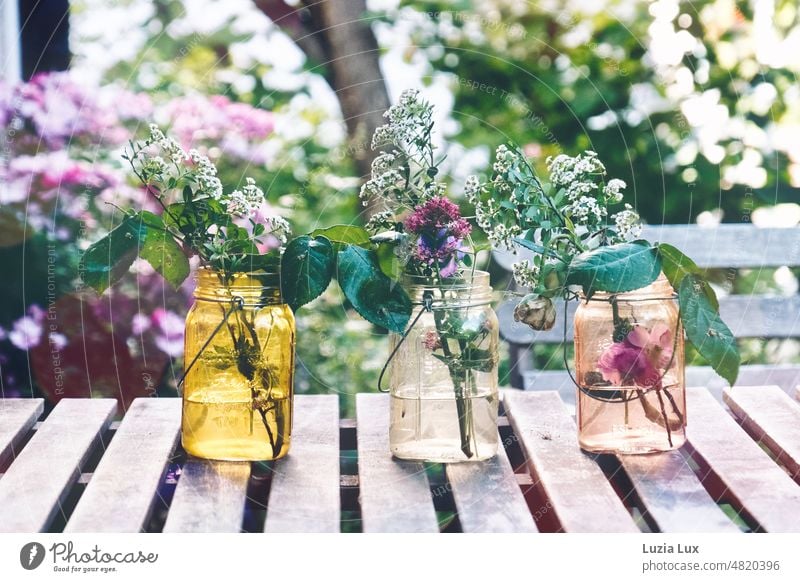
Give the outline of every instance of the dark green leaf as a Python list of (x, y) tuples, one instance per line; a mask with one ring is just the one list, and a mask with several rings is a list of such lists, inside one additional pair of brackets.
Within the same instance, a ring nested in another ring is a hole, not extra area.
[(694, 274), (687, 274), (683, 277), (679, 290), (679, 300), (682, 322), (688, 338), (700, 354), (707, 360), (714, 370), (732, 386), (738, 377), (740, 356), (734, 336), (722, 320), (705, 292), (705, 280)]
[(315, 238), (305, 235), (296, 238), (289, 242), (281, 260), (281, 288), (284, 301), (294, 310), (318, 297), (329, 286), (334, 270), (335, 257), (332, 244), (327, 238), (320, 236)]
[(190, 268), (188, 259), (172, 235), (167, 231), (161, 217), (143, 210), (137, 217), (130, 219), (139, 222), (140, 230), (145, 235), (139, 239), (141, 243), (138, 251), (140, 257), (148, 262), (156, 271), (162, 275), (167, 282), (175, 288), (179, 287), (189, 274)]
[(137, 219), (126, 216), (120, 224), (105, 236), (90, 246), (84, 253), (80, 262), (80, 271), (82, 280), (90, 287), (101, 293), (116, 282), (126, 273), (136, 257), (141, 240), (144, 235), (144, 228)]
[(571, 285), (580, 285), (588, 297), (599, 291), (617, 293), (629, 291), (644, 287), (655, 281), (661, 271), (661, 262), (655, 249), (644, 241), (631, 242), (602, 247), (576, 255), (570, 264), (566, 282)]
[[(659, 243), (656, 248), (662, 263), (662, 269), (666, 277), (669, 281), (674, 290), (678, 290), (684, 277), (690, 274), (701, 276), (703, 272), (691, 259), (674, 246), (663, 243)], [(703, 280), (704, 291), (707, 297), (716, 311), (719, 311), (719, 303), (715, 293), (707, 281)]]
[(401, 286), (384, 274), (378, 263), (376, 252), (352, 245), (347, 245), (338, 254), (338, 281), (346, 297), (360, 315), (372, 323), (400, 334), (404, 331), (410, 317), (412, 308), (410, 299)]
[(370, 235), (365, 229), (359, 226), (349, 225), (336, 225), (330, 227), (313, 231), (310, 235), (312, 237), (323, 236), (330, 240), (334, 245), (337, 252), (342, 249), (342, 245), (351, 244), (365, 248), (371, 248)]
[(521, 246), (525, 248), (533, 251), (540, 254), (544, 254), (548, 251), (542, 246), (524, 238), (518, 238), (520, 237), (514, 239), (514, 242)]

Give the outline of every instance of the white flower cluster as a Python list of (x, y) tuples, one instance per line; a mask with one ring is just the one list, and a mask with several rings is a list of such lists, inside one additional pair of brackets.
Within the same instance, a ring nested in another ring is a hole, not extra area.
[(623, 198), (622, 190), (626, 188), (626, 184), (622, 179), (613, 178), (606, 184), (604, 192), (607, 198), (614, 203), (620, 203)]
[[(557, 188), (567, 188), (568, 196), (577, 197), (582, 193), (580, 188), (574, 188), (575, 183), (595, 183), (597, 177), (605, 175), (606, 171), (605, 167), (593, 151), (587, 151), (583, 154), (573, 157), (562, 154), (555, 157), (547, 157), (546, 164), (552, 185)], [(570, 191), (569, 186), (574, 186)]]
[(226, 206), (227, 210), (233, 215), (245, 217), (251, 215), (262, 205), (265, 200), (264, 193), (255, 183), (253, 178), (247, 177), (245, 186), (240, 190), (235, 190), (226, 196), (222, 196), (218, 198), (222, 204)]
[(496, 148), (495, 156), (495, 160), (493, 167), (494, 172), (498, 174), (504, 174), (510, 169), (511, 163), (513, 160), (513, 154), (508, 149), (506, 145), (502, 144)]
[(365, 228), (369, 231), (375, 233), (379, 233), (394, 228), (395, 222), (395, 216), (393, 211), (388, 210), (374, 214), (368, 221)]
[(188, 159), (194, 164), (195, 168), (194, 172), (197, 185), (200, 192), (209, 196), (217, 200), (221, 200), (223, 196), (223, 189), (222, 184), (217, 175), (217, 167), (211, 162), (209, 158), (201, 154), (195, 149), (191, 149), (188, 154)]
[(527, 259), (517, 262), (512, 265), (512, 271), (514, 279), (519, 286), (527, 288), (533, 288), (536, 286), (539, 274), (539, 268), (529, 260)]
[(607, 211), (606, 207), (600, 205), (595, 197), (585, 196), (581, 196), (566, 207), (568, 213), (570, 213), (572, 219), (576, 224), (598, 223), (602, 221), (607, 215)]
[(373, 174), (372, 178), (362, 185), (359, 193), (359, 197), (362, 201), (362, 205), (366, 206), (370, 198), (377, 197), (381, 198), (394, 197), (397, 191), (404, 186), (405, 180), (399, 169), (390, 169), (382, 173)]
[(281, 245), (285, 245), (291, 233), (291, 228), (288, 222), (283, 218), (279, 216), (273, 215), (264, 218), (263, 222), (265, 226), (266, 232), (276, 237), (281, 243)]
[(390, 144), (401, 147), (414, 141), (429, 124), (432, 117), (432, 106), (421, 99), (417, 89), (408, 89), (403, 91), (397, 104), (392, 106), (383, 115), (389, 122), (378, 128), (373, 135), (372, 148), (376, 149)]
[(187, 156), (181, 147), (174, 139), (165, 136), (157, 124), (150, 124), (149, 128), (150, 130), (148, 144), (157, 146), (169, 159), (174, 165), (180, 165), (186, 160)]
[(626, 203), (625, 209), (617, 213), (613, 216), (618, 236), (623, 241), (627, 242), (638, 239), (641, 234), (642, 230), (639, 214), (635, 211), (631, 205)]

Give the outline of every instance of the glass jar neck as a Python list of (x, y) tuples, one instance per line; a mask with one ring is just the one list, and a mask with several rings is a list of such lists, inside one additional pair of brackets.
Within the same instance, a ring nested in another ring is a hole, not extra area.
[(434, 308), (491, 304), (492, 300), (492, 289), (489, 283), (489, 272), (475, 270), (477, 271), (467, 271), (459, 275), (447, 278), (438, 278), (405, 274), (402, 278), (401, 282), (412, 302), (417, 305), (422, 305), (426, 293), (431, 296)]
[(242, 301), (243, 306), (258, 307), (269, 305), (277, 305), (283, 303), (280, 290), (280, 274), (279, 270), (269, 271), (237, 272), (226, 276), (223, 272), (206, 267), (198, 269), (196, 279), (197, 283), (194, 293), (194, 297), (199, 300), (226, 303), (234, 301)]
[[(650, 301), (671, 300), (676, 298), (676, 293), (665, 276), (662, 272), (655, 281), (644, 287), (630, 291), (618, 293), (597, 292), (587, 301), (609, 302), (613, 300), (621, 302), (626, 301)], [(587, 300), (582, 290), (579, 295), (581, 301), (586, 302)]]

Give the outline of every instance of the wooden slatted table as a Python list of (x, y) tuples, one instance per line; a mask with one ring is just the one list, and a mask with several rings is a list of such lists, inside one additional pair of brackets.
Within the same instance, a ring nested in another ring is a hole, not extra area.
[(487, 462), (442, 465), (395, 460), (388, 454), (388, 396), (371, 394), (357, 395), (357, 420), (340, 419), (337, 396), (297, 396), (291, 454), (272, 463), (231, 463), (190, 458), (179, 447), (180, 400), (168, 398), (136, 400), (120, 422), (112, 422), (117, 408), (114, 400), (62, 400), (43, 420), (44, 403), (39, 400), (0, 400), (0, 532), (140, 532), (529, 532), (685, 532), (800, 531), (800, 403), (775, 386), (739, 387), (724, 393), (726, 407), (705, 388), (690, 388), (688, 443), (681, 451), (645, 456), (587, 455), (577, 447), (574, 418), (556, 391), (503, 391), (504, 413), (499, 422), (500, 455)]

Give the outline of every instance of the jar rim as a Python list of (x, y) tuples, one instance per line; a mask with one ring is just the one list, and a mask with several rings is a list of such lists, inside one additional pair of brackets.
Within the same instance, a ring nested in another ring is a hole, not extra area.
[(404, 285), (418, 287), (426, 287), (443, 288), (451, 290), (468, 290), (478, 286), (489, 286), (490, 278), (489, 272), (475, 269), (464, 272), (469, 277), (465, 278), (459, 277), (442, 278), (438, 278), (430, 276), (402, 273), (401, 281)]

